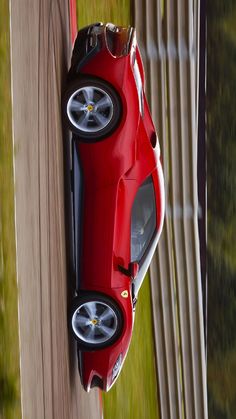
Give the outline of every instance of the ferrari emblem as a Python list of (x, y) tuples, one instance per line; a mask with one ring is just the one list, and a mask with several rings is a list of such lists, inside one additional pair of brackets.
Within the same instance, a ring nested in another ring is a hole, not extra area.
[(128, 291), (126, 290), (124, 290), (121, 294), (122, 297), (124, 298), (128, 298)]
[(93, 105), (89, 104), (87, 107), (87, 111), (91, 112), (94, 108)]

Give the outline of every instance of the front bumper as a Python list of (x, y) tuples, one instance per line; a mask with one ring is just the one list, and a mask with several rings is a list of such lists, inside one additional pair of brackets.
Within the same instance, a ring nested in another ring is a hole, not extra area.
[(78, 365), (79, 372), (82, 385), (85, 391), (88, 392), (93, 388), (96, 387), (100, 388), (100, 390), (105, 391), (107, 391), (106, 386), (106, 380), (105, 380), (98, 375), (98, 374), (94, 372), (94, 373), (91, 377), (91, 373), (89, 377), (85, 378), (86, 374), (86, 369), (84, 363), (84, 354), (86, 358), (86, 354), (84, 351), (80, 350), (78, 345), (77, 345)]
[[(108, 347), (101, 350), (93, 351), (85, 351), (81, 350), (77, 344), (78, 365), (81, 381), (83, 387), (86, 392), (90, 392), (91, 388), (97, 387), (101, 389), (102, 391), (107, 392), (109, 391), (116, 381), (122, 369), (122, 368), (128, 348), (126, 349), (126, 353), (122, 352), (122, 345), (115, 343), (112, 349)], [(116, 375), (113, 377), (113, 370), (116, 363), (122, 353), (122, 362)]]

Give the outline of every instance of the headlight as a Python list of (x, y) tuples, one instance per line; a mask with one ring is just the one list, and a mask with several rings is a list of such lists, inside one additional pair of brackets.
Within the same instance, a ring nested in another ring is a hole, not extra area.
[(122, 364), (122, 354), (120, 354), (115, 363), (112, 371), (112, 382), (115, 379), (119, 372)]

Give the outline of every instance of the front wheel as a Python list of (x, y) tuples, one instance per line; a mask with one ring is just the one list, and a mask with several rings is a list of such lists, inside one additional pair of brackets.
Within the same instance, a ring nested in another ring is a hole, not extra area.
[(80, 80), (74, 81), (68, 88), (63, 98), (62, 105), (63, 115), (70, 130), (77, 135), (80, 140), (87, 142), (100, 140), (111, 134), (118, 125), (121, 115), (121, 102), (119, 97), (115, 90), (107, 83), (98, 79), (86, 77)]
[(95, 293), (89, 293), (75, 298), (72, 305), (71, 310), (70, 323), (71, 321), (71, 330), (81, 349), (94, 350), (103, 348), (108, 346), (115, 342), (121, 334), (123, 322), (121, 311), (115, 302), (106, 296)]

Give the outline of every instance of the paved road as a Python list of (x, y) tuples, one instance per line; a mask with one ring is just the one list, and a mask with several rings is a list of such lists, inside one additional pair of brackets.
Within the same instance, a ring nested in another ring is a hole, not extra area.
[(69, 8), (66, 0), (11, 0), (11, 25), (14, 145), (15, 153), (16, 213), (17, 251), (17, 264), (18, 278), (22, 399), (23, 417), (27, 419), (60, 418), (70, 419), (77, 418), (95, 419), (101, 417), (97, 390), (88, 395), (82, 390), (77, 369), (77, 360), (74, 344), (68, 336), (67, 327), (67, 301), (71, 288), (70, 279), (67, 274), (65, 237), (68, 224), (68, 215), (65, 211), (63, 152), (68, 149), (63, 143), (61, 126), (60, 105), (61, 90), (64, 83), (71, 50), (69, 28)]

